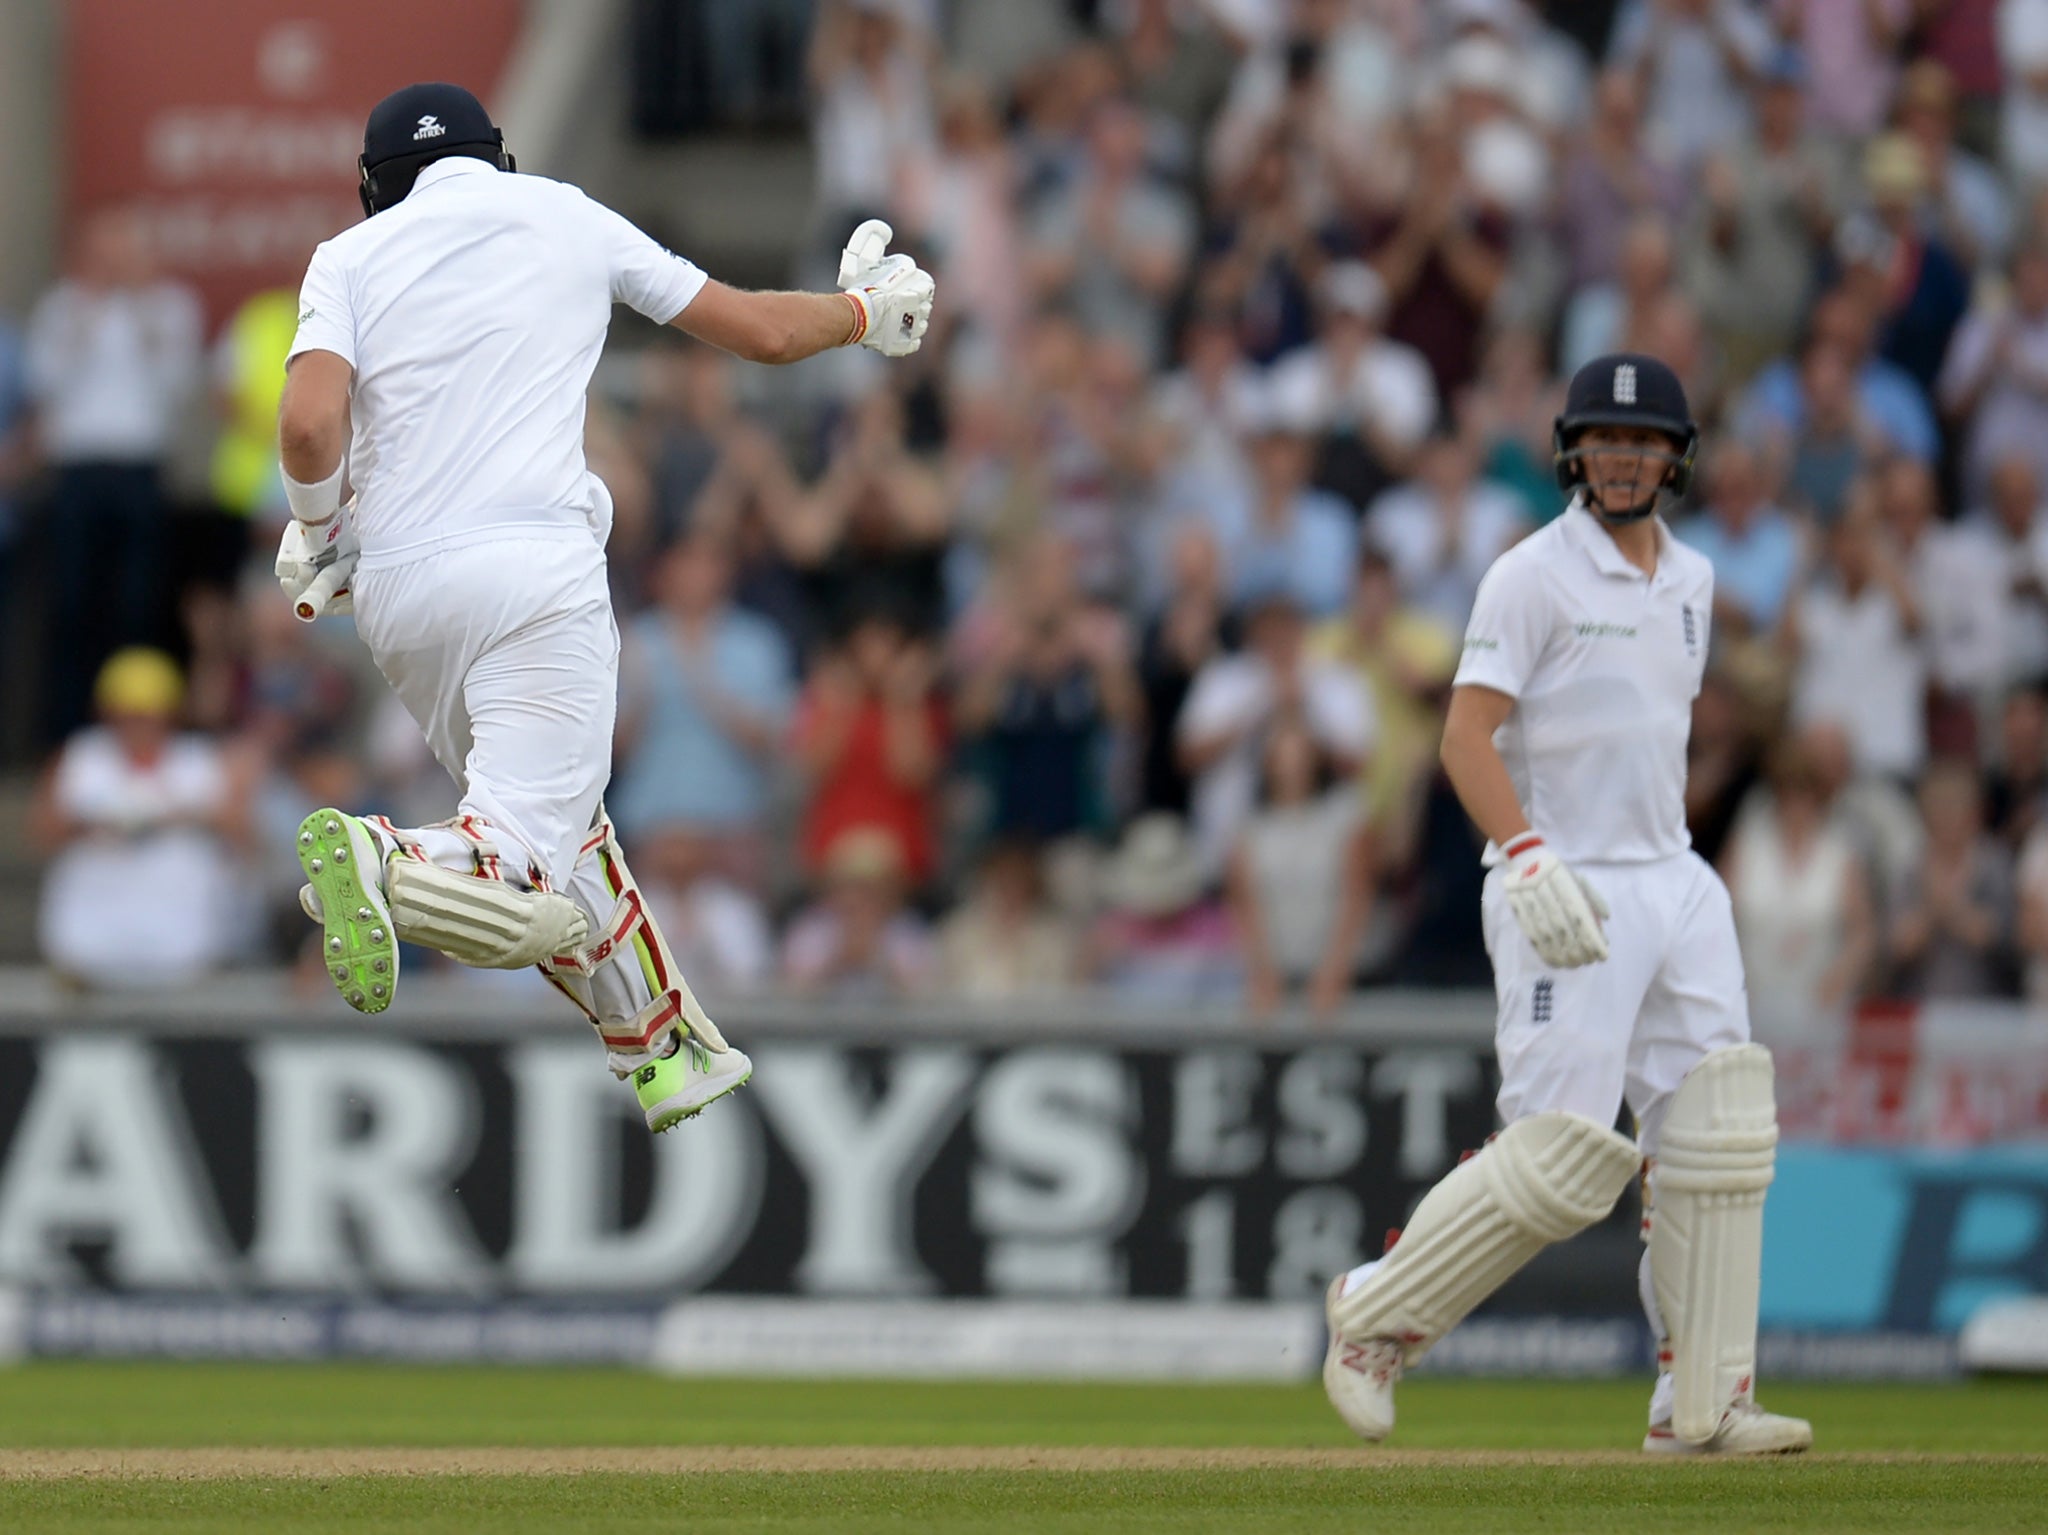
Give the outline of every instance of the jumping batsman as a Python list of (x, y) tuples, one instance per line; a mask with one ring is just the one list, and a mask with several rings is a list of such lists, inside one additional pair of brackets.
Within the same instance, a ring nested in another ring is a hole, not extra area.
[[(1641, 1290), (1661, 1354), (1645, 1450), (1677, 1453), (1780, 1454), (1810, 1447), (1810, 1424), (1758, 1408), (1753, 1389), (1764, 1195), (1773, 1173), (1776, 1127), (1770, 1054), (1750, 1041), (1745, 986), (1727, 889), (1691, 847), (1682, 807), (1690, 711), (1706, 665), (1713, 570), (1704, 558), (1674, 540), (1656, 510), (1663, 492), (1684, 495), (1699, 441), (1677, 377), (1647, 355), (1597, 358), (1574, 377), (1553, 437), (1558, 482), (1574, 498), (1563, 516), (1499, 558), (1480, 587), (1448, 713), (1441, 758), (1462, 803), (1489, 840), (1482, 920), (1497, 985), (1501, 1131), (1427, 1194), (1385, 1257), (1338, 1277), (1328, 1289), (1325, 1387), (1340, 1416), (1365, 1439), (1382, 1440), (1394, 1426), (1394, 1388), (1404, 1370), (1539, 1251), (1605, 1218), (1639, 1169), (1647, 1168)], [(1639, 1143), (1611, 1130), (1624, 1099), (1636, 1118)]]
[(892, 358), (916, 351), (929, 321), (934, 282), (905, 255), (885, 256), (889, 227), (875, 220), (857, 230), (841, 261), (839, 294), (742, 292), (716, 282), (574, 187), (517, 171), (477, 98), (455, 85), (421, 84), (394, 93), (370, 113), (360, 167), (364, 221), (318, 247), (307, 272), (280, 415), (281, 463), (292, 514), (275, 570), (301, 618), (352, 610), (362, 640), (460, 788), (460, 813), (447, 823), (410, 829), (328, 808), (307, 817), (298, 835), (306, 911), (322, 926), (326, 967), (349, 1005), (374, 1014), (393, 1001), (402, 939), (484, 968), (539, 967), (595, 1025), (616, 1075), (633, 1079), (651, 1131), (662, 1132), (746, 1082), (752, 1066), (705, 1018), (654, 923), (603, 810), (614, 723), (618, 646), (603, 556), (612, 500), (583, 457), (585, 395), (616, 302), (747, 359), (782, 364), (856, 341)]

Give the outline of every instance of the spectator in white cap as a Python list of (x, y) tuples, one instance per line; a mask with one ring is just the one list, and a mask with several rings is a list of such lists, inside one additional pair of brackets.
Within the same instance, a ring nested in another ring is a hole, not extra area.
[(1516, 220), (1534, 214), (1546, 198), (1551, 174), (1550, 152), (1546, 141), (1529, 120), (1524, 103), (1524, 73), (1514, 50), (1498, 37), (1481, 33), (1459, 39), (1446, 51), (1437, 83), (1447, 110), (1460, 131), (1466, 173), (1476, 197)]
[(1453, 41), (1476, 37), (1498, 40), (1512, 52), (1516, 62), (1516, 96), (1525, 115), (1548, 132), (1561, 128), (1582, 114), (1589, 94), (1589, 64), (1578, 44), (1551, 25), (1526, 0), (1430, 0), (1411, 9), (1437, 24), (1441, 34)]
[(1245, 974), (1229, 909), (1208, 890), (1210, 881), (1185, 825), (1178, 817), (1157, 812), (1141, 816), (1130, 825), (1102, 877), (1104, 909), (1088, 938), (1089, 967), (1098, 983), (1119, 995), (1160, 1003), (1196, 1003), (1238, 997)]
[(1354, 515), (1342, 499), (1311, 484), (1320, 416), (1312, 379), (1269, 377), (1247, 403), (1251, 488), (1248, 496), (1219, 500), (1210, 510), (1232, 582), (1231, 596), (1240, 603), (1253, 593), (1282, 591), (1305, 612), (1321, 618), (1339, 611), (1347, 599), (1358, 537)]
[(1319, 340), (1286, 354), (1272, 369), (1273, 386), (1280, 394), (1314, 401), (1316, 418), (1326, 435), (1323, 481), (1361, 507), (1388, 484), (1409, 474), (1418, 448), (1437, 420), (1440, 402), (1428, 363), (1416, 349), (1386, 337), (1381, 330), (1387, 307), (1386, 285), (1370, 264), (1344, 260), (1327, 267), (1319, 286)]

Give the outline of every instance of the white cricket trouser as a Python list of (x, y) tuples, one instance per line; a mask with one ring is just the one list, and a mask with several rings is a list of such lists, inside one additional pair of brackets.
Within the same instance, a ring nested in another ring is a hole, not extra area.
[(1745, 983), (1728, 891), (1711, 866), (1690, 851), (1651, 863), (1573, 865), (1604, 898), (1612, 913), (1605, 925), (1611, 954), (1606, 961), (1574, 969), (1555, 969), (1543, 963), (1517, 925), (1496, 868), (1486, 878), (1482, 902), (1484, 934), (1495, 975), (1498, 1008), (1496, 1038), (1502, 1080), (1496, 1104), (1505, 1123), (1546, 1111), (1570, 1110), (1604, 1125), (1613, 1124), (1624, 1100), (1634, 1114), (1644, 1152), (1653, 1154), (1665, 1104), (1688, 1070), (1710, 1051), (1747, 1042), (1750, 1032)]
[[(1542, 962), (1513, 918), (1498, 867), (1485, 878), (1482, 906), (1485, 939), (1495, 974), (1497, 1001), (1496, 1044), (1502, 1079), (1496, 1106), (1504, 1123), (1551, 1110), (1568, 1110), (1611, 1126), (1625, 1100), (1636, 1120), (1638, 1141), (1646, 1156), (1654, 1156), (1665, 1109), (1684, 1075), (1709, 1052), (1747, 1042), (1750, 1036), (1746, 986), (1728, 890), (1707, 861), (1689, 851), (1651, 863), (1573, 865), (1604, 898), (1612, 914), (1605, 925), (1611, 955), (1603, 962), (1574, 969), (1556, 970)], [(1638, 1287), (1654, 1337), (1664, 1333), (1644, 1253)], [(1648, 1415), (1652, 1424), (1669, 1420), (1672, 1378), (1661, 1368)]]
[(566, 887), (609, 778), (619, 652), (602, 551), (581, 519), (573, 524), (528, 527), (388, 562), (366, 557), (353, 580), (357, 631), (461, 793), (461, 812), (487, 822), (510, 874), (528, 859), (558, 888)]
[[(401, 837), (442, 868), (494, 873), (524, 885), (528, 865), (586, 912), (591, 944), (573, 969), (542, 967), (596, 1027), (615, 1072), (626, 1076), (679, 1027), (690, 1027), (723, 1050), (706, 1019), (688, 1023), (694, 1003), (599, 810), (609, 775), (620, 651), (601, 547), (579, 514), (574, 524), (525, 527), (403, 559), (364, 560), (355, 577), (357, 629), (461, 791), (461, 825), (399, 830)], [(473, 833), (495, 849), (495, 864), (484, 864)]]

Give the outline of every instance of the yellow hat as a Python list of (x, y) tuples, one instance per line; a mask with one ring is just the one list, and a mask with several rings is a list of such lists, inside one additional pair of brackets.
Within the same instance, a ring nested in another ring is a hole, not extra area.
[(852, 827), (841, 832), (831, 840), (824, 857), (824, 874), (832, 882), (865, 882), (895, 880), (904, 873), (905, 860), (900, 838), (888, 827), (870, 824)]
[(95, 703), (103, 713), (133, 716), (170, 717), (176, 713), (183, 699), (184, 682), (177, 664), (161, 650), (137, 646), (120, 649), (107, 660), (98, 674), (94, 694)]
[(1909, 200), (1922, 195), (1928, 182), (1927, 167), (1920, 145), (1902, 133), (1889, 133), (1873, 139), (1866, 148), (1863, 165), (1865, 183), (1873, 199), (1879, 202)]

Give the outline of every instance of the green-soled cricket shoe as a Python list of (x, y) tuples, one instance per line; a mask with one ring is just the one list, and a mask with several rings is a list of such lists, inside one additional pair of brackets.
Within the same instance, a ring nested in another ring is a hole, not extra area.
[(298, 833), (297, 852), (309, 884), (300, 896), (308, 915), (323, 926), (322, 961), (343, 999), (355, 1010), (371, 1015), (386, 1010), (395, 994), (399, 965), (398, 945), (381, 878), (382, 848), (368, 826), (360, 818), (326, 807), (305, 818)]
[(685, 1036), (673, 1054), (635, 1069), (632, 1079), (650, 1131), (658, 1135), (699, 1114), (705, 1107), (744, 1085), (751, 1077), (752, 1063), (744, 1053), (730, 1047), (720, 1053), (711, 1051), (694, 1038)]

